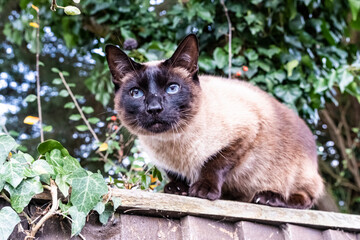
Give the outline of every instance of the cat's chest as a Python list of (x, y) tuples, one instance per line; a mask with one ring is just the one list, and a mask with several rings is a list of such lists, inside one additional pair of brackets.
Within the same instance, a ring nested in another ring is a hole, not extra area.
[[(161, 140), (147, 137), (139, 137), (143, 147), (150, 156), (152, 160), (158, 167), (178, 173), (185, 177), (192, 182), (197, 180), (201, 168), (208, 158), (211, 153), (211, 149), (215, 149), (218, 147), (213, 148), (202, 139), (191, 136), (184, 136), (182, 137), (174, 137), (173, 139), (169, 138), (165, 140)], [(217, 142), (212, 142), (213, 145)]]

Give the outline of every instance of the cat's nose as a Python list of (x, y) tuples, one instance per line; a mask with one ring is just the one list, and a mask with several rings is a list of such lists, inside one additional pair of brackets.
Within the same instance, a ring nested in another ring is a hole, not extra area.
[(150, 114), (154, 114), (152, 115), (158, 114), (163, 111), (163, 108), (161, 104), (157, 99), (153, 99), (152, 102), (151, 100), (147, 106), (147, 112)]

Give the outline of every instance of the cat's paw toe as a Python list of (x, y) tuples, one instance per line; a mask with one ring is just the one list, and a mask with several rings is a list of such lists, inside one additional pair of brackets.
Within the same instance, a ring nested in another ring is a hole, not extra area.
[(171, 181), (170, 183), (166, 184), (164, 188), (164, 192), (167, 193), (171, 194), (187, 196), (188, 195), (189, 187), (185, 184), (181, 182)]
[(190, 188), (189, 192), (189, 196), (197, 197), (211, 200), (215, 200), (220, 198), (221, 194), (221, 189), (219, 189), (208, 181), (204, 180), (205, 181), (198, 181), (193, 184)]
[(284, 199), (280, 194), (269, 191), (266, 191), (258, 193), (254, 196), (253, 201), (255, 203), (265, 205), (276, 207), (287, 207), (287, 205)]

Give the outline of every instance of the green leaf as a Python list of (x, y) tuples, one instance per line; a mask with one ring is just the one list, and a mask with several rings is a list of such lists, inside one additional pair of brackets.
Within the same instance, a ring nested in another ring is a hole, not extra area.
[(252, 61), (254, 61), (258, 59), (258, 54), (252, 49), (247, 49), (244, 53), (245, 57), (251, 62)]
[(7, 135), (0, 135), (0, 164), (3, 164), (6, 160), (8, 156), (11, 151), (11, 150), (15, 149), (18, 145), (15, 140), (11, 137)]
[(106, 194), (108, 190), (107, 185), (103, 177), (99, 173), (95, 173), (85, 176), (82, 174), (76, 177), (77, 172), (72, 175), (75, 175), (72, 180), (72, 191), (70, 200), (72, 204), (78, 208), (78, 210), (87, 214), (89, 211), (93, 209), (100, 200), (102, 195)]
[(70, 120), (77, 121), (81, 119), (81, 115), (79, 114), (72, 114), (69, 118)]
[(77, 7), (73, 6), (66, 6), (64, 9), (65, 14), (70, 15), (77, 15), (81, 14), (81, 12)]
[(73, 102), (69, 102), (65, 104), (64, 107), (65, 108), (74, 109), (75, 108), (75, 104)]
[(24, 100), (24, 101), (29, 102), (34, 102), (37, 98), (37, 96), (33, 94), (31, 94), (27, 96)]
[(88, 119), (88, 120), (91, 124), (95, 124), (99, 122), (101, 120), (99, 118), (93, 117), (91, 118)]
[(71, 204), (69, 202), (66, 204), (65, 204), (60, 201), (59, 202), (59, 206), (62, 212), (66, 215), (67, 215), (69, 208), (70, 210)]
[(13, 231), (16, 225), (20, 222), (20, 218), (16, 212), (10, 207), (6, 206), (8, 207), (3, 207), (0, 211), (0, 238), (1, 240), (5, 240), (8, 239), (8, 238)]
[(38, 175), (49, 174), (55, 174), (54, 171), (53, 167), (50, 165), (49, 164), (47, 161), (41, 159), (34, 162), (31, 167), (34, 172)]
[(69, 94), (67, 90), (63, 89), (59, 92), (59, 96), (64, 97), (70, 96), (69, 95)]
[(51, 132), (53, 129), (54, 128), (50, 125), (46, 126), (43, 126), (43, 131), (46, 132)]
[(73, 206), (69, 208), (68, 211), (70, 215), (72, 220), (71, 229), (71, 237), (72, 237), (79, 234), (84, 226), (86, 222), (86, 215), (84, 212), (78, 211), (77, 207), (75, 206)]
[(272, 56), (277, 54), (281, 52), (281, 49), (273, 45), (271, 45), (269, 49), (262, 48), (260, 47), (257, 49), (259, 54), (267, 56), (268, 58), (272, 58)]
[(53, 83), (51, 84), (58, 85), (62, 84), (62, 80), (59, 78), (55, 78), (52, 82)]
[(24, 180), (21, 183), (17, 188), (14, 188), (10, 185), (5, 185), (5, 189), (9, 192), (10, 195), (11, 205), (15, 211), (19, 213), (23, 211), (24, 207), (26, 207), (29, 203), (33, 196), (42, 192), (43, 192), (43, 188), (39, 177), (34, 177), (36, 178), (32, 178)]
[(55, 73), (59, 73), (61, 71), (57, 68), (53, 68), (55, 67), (51, 68), (51, 71)]
[(357, 20), (357, 16), (360, 10), (360, 1), (358, 0), (349, 0), (350, 10), (351, 8), (352, 17), (353, 21), (356, 21)]
[(85, 125), (80, 125), (76, 126), (76, 129), (79, 131), (87, 131), (88, 129), (89, 128)]
[(105, 204), (102, 202), (98, 202), (96, 206), (95, 206), (93, 210), (98, 212), (98, 214), (102, 214), (104, 212), (105, 208)]
[(353, 81), (354, 77), (353, 75), (346, 70), (344, 70), (341, 75), (340, 78), (339, 87), (341, 91), (342, 94), (344, 92), (346, 87)]
[(221, 69), (227, 65), (227, 55), (223, 49), (218, 47), (214, 50), (213, 55), (214, 59), (217, 67)]
[(109, 203), (108, 203), (105, 205), (105, 209), (102, 214), (100, 214), (99, 218), (100, 222), (104, 225), (108, 222), (108, 220), (113, 213), (114, 213), (114, 209), (112, 205)]
[(61, 174), (57, 175), (56, 174), (55, 182), (60, 190), (64, 196), (65, 197), (67, 197), (69, 193), (69, 186), (66, 182), (66, 176), (64, 175), (59, 175)]
[(302, 92), (298, 86), (297, 85), (289, 84), (287, 85), (280, 85), (274, 88), (274, 94), (278, 97), (285, 101), (287, 103), (293, 104), (297, 99), (301, 96)]
[(286, 71), (287, 69), (287, 75), (288, 77), (292, 76), (293, 72), (294, 69), (299, 65), (299, 61), (297, 60), (291, 60), (293, 61), (289, 61), (285, 66)]
[(50, 152), (54, 149), (57, 149), (61, 151), (61, 152), (64, 156), (69, 155), (68, 151), (61, 145), (61, 143), (55, 140), (51, 139), (49, 139), (39, 144), (37, 148), (38, 152), (43, 155), (48, 152)]
[(24, 166), (18, 161), (16, 161), (13, 157), (12, 159), (4, 164), (4, 167), (5, 171), (3, 174), (2, 178), (8, 183), (15, 188), (20, 184), (25, 176), (24, 175)]
[(88, 107), (84, 106), (81, 108), (86, 114), (90, 114), (94, 112), (94, 109), (92, 107)]
[(197, 12), (197, 15), (202, 19), (210, 23), (214, 22), (213, 21), (213, 17), (212, 17), (210, 12), (204, 9), (200, 10), (202, 11)]
[(328, 89), (328, 84), (326, 79), (324, 78), (319, 78), (314, 84), (315, 91), (316, 93), (320, 93)]
[[(121, 204), (121, 198), (117, 197), (112, 197), (112, 199), (111, 199), (113, 203), (113, 207), (115, 211), (116, 211), (116, 210)], [(163, 180), (160, 180), (160, 177), (159, 180), (161, 181)]]

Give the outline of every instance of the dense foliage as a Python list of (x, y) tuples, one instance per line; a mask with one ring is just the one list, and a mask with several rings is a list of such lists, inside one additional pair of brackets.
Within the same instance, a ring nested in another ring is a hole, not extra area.
[[(113, 87), (102, 50), (107, 43), (122, 45), (126, 40), (135, 39), (138, 46), (126, 52), (138, 62), (168, 58), (175, 49), (178, 42), (187, 34), (193, 32), (199, 36), (201, 54), (199, 64), (201, 73), (227, 75), (229, 70), (228, 65), (229, 41), (231, 41), (231, 76), (255, 83), (295, 110), (305, 119), (317, 135), (321, 169), (328, 185), (329, 191), (343, 211), (360, 213), (360, 154), (359, 137), (360, 107), (359, 48), (356, 44), (360, 27), (360, 4), (355, 0), (326, 0), (322, 1), (306, 0), (253, 0), (245, 2), (225, 1), (232, 27), (232, 39), (229, 38), (228, 23), (223, 5), (217, 0), (207, 2), (198, 0), (182, 1), (108, 1), (82, 0), (78, 6), (82, 15), (74, 16), (66, 16), (60, 8), (55, 12), (49, 11), (49, 2), (44, 0), (33, 1), (25, 0), (10, 4), (0, 0), (0, 10), (5, 14), (10, 9), (15, 9), (19, 14), (10, 14), (12, 20), (0, 24), (7, 41), (20, 46), (27, 45), (30, 51), (35, 52), (35, 30), (27, 25), (36, 15), (28, 3), (32, 3), (40, 8), (41, 34), (45, 35), (44, 26), (50, 27), (53, 34), (64, 41), (68, 49), (76, 49), (79, 54), (90, 54), (96, 63), (85, 83), (97, 100), (106, 106), (111, 102)], [(118, 122), (112, 121), (108, 117), (109, 126), (106, 139), (97, 144), (106, 143), (93, 159), (105, 161), (105, 172), (122, 173), (120, 177), (109, 180), (129, 188), (136, 186), (148, 189), (155, 176), (162, 178), (157, 169), (146, 167), (139, 150), (133, 147), (133, 140)], [(74, 122), (81, 120), (72, 101), (64, 107), (73, 111), (69, 119)], [(68, 129), (70, 135), (74, 131), (88, 131), (87, 125), (78, 125)], [(90, 115), (95, 110), (83, 104), (83, 111)], [(68, 98), (68, 91), (59, 88), (60, 96)], [(61, 79), (54, 79), (53, 84), (61, 84)], [(46, 70), (50, 71), (49, 63), (44, 63)], [(99, 121), (93, 117), (91, 121), (95, 124)], [(76, 80), (69, 76), (73, 83), (79, 84)], [(70, 1), (64, 1), (64, 5), (70, 4)], [(124, 164), (124, 160), (131, 163)], [(130, 153), (127, 149), (133, 149)]]

